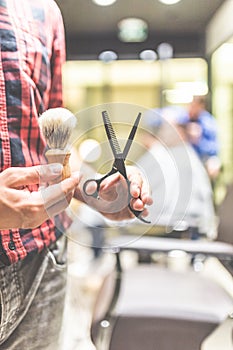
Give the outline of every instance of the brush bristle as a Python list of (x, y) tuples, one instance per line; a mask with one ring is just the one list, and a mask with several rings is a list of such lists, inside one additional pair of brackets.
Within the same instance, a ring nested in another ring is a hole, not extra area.
[(76, 124), (76, 119), (74, 115), (68, 110), (64, 108), (51, 108), (46, 111), (40, 116), (39, 121), (39, 125), (43, 135), (45, 138), (49, 148), (52, 149), (65, 149), (68, 143), (68, 141), (71, 135), (72, 131)]

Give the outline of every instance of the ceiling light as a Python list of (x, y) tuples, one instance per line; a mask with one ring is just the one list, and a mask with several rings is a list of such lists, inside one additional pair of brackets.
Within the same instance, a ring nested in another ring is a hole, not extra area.
[(159, 44), (157, 48), (157, 51), (160, 59), (163, 60), (169, 59), (173, 57), (173, 47), (168, 43), (164, 43), (166, 42)]
[(158, 0), (162, 3), (168, 5), (172, 5), (177, 3), (181, 1), (182, 0)]
[(147, 23), (143, 20), (139, 18), (128, 18), (121, 20), (118, 24), (119, 31), (118, 34), (119, 39), (124, 42), (142, 42), (146, 40), (148, 35), (148, 27)]
[(107, 6), (111, 5), (117, 1), (115, 0), (92, 0), (94, 3), (100, 6)]
[(98, 59), (104, 62), (107, 63), (117, 60), (118, 56), (117, 55), (114, 51), (104, 51), (100, 53), (98, 58), (100, 58)]
[(139, 56), (141, 60), (148, 62), (152, 62), (156, 60), (157, 58), (157, 54), (154, 50), (146, 49), (148, 50), (144, 50), (140, 52)]

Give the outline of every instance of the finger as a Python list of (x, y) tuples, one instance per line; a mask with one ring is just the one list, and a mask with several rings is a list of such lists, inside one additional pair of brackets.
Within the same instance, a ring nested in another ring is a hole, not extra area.
[(149, 215), (149, 212), (147, 208), (145, 207), (143, 202), (138, 198), (139, 199), (132, 199), (130, 202), (130, 206), (133, 210), (141, 212), (140, 216), (145, 217)]
[[(130, 204), (131, 208), (137, 211), (141, 211), (142, 212), (142, 216), (144, 217), (149, 215), (149, 212), (146, 206), (148, 205), (152, 205), (153, 201), (151, 196), (146, 192), (139, 197), (137, 198), (132, 198), (130, 202)], [(143, 199), (141, 197), (142, 195)]]
[(38, 166), (39, 177), (39, 184), (42, 185), (46, 184), (44, 185), (50, 184), (57, 183), (61, 182), (62, 178), (62, 176), (63, 166), (59, 163), (54, 163), (52, 164), (42, 165)]
[(108, 178), (106, 183), (102, 186), (100, 186), (99, 197), (102, 199), (116, 204), (118, 201), (117, 207), (119, 211), (119, 205), (123, 207), (126, 203), (127, 205), (128, 197), (128, 185), (126, 180), (120, 173), (112, 175)]
[(132, 183), (131, 181), (130, 186), (130, 193), (133, 198), (138, 198), (140, 196), (141, 192), (140, 185), (137, 183)]
[(151, 192), (149, 184), (146, 178), (143, 174), (138, 172), (134, 167), (133, 171), (134, 170), (132, 173), (132, 167), (131, 170), (131, 175), (129, 176), (131, 181), (130, 191), (131, 195), (133, 198), (137, 198), (140, 197), (140, 198), (144, 204), (151, 205), (153, 202), (153, 200), (151, 196)]
[(105, 178), (107, 179), (103, 180), (100, 186), (100, 191), (106, 191), (111, 190), (111, 186), (112, 187), (117, 184), (118, 184), (121, 179), (122, 179), (122, 175), (118, 172), (114, 174), (107, 177)]
[(128, 178), (130, 182), (130, 193), (133, 198), (136, 198), (140, 196), (141, 194), (141, 187), (143, 182), (141, 174), (134, 168), (135, 169), (131, 169), (131, 171), (128, 176)]
[(142, 211), (144, 209), (144, 205), (143, 201), (139, 198), (134, 198), (130, 200), (130, 204), (131, 208), (135, 209), (133, 210)]
[(47, 181), (54, 179), (61, 175), (62, 169), (62, 165), (55, 163), (53, 164), (45, 165), (41, 165), (29, 167), (14, 167), (6, 169), (2, 174), (5, 181), (5, 183), (8, 187), (17, 188), (21, 186), (28, 185), (39, 184), (40, 182)]
[(96, 193), (97, 189), (97, 182), (94, 180), (89, 180), (89, 181), (85, 183), (85, 194), (88, 194), (86, 195), (91, 196)]
[(153, 203), (153, 199), (152, 199), (150, 187), (148, 181), (147, 181), (144, 179), (142, 183), (141, 190), (140, 199), (141, 197), (141, 199), (145, 206), (146, 205), (152, 205)]
[[(66, 197), (64, 196), (61, 201), (59, 201), (54, 205), (54, 209), (47, 208), (41, 193), (41, 191), (28, 192), (28, 195), (25, 196), (23, 200), (24, 204), (23, 205), (21, 200), (21, 209), (22, 215), (20, 216), (18, 225), (15, 227), (26, 228), (33, 228), (37, 227), (44, 222), (49, 218), (51, 218), (56, 214), (63, 211), (69, 204), (72, 198), (72, 191)], [(11, 191), (15, 191), (17, 197), (18, 191), (14, 189)]]
[(147, 217), (149, 214), (149, 212), (147, 208), (145, 208), (142, 212), (140, 216), (143, 217)]
[(54, 204), (48, 208), (46, 210), (48, 217), (49, 218), (51, 218), (65, 210), (68, 206), (69, 204), (69, 200), (66, 199), (68, 198), (63, 198), (62, 200)]
[[(61, 201), (63, 201), (67, 202), (67, 197), (69, 194), (74, 192), (76, 187), (78, 186), (80, 180), (79, 175), (78, 173), (73, 173), (70, 178), (64, 179), (61, 183), (52, 185), (42, 190), (41, 193), (44, 203), (45, 207), (48, 208)], [(66, 206), (68, 205), (67, 203)]]

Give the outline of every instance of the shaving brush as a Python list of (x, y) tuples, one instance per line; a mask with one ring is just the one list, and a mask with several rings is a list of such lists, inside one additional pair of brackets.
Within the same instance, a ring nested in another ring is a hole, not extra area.
[(59, 163), (63, 165), (62, 180), (71, 176), (71, 172), (69, 163), (69, 159), (71, 154), (67, 147), (69, 139), (71, 135), (72, 131), (76, 124), (76, 119), (74, 115), (68, 110), (64, 108), (51, 108), (46, 111), (40, 116), (39, 121), (39, 125), (43, 135), (46, 141), (49, 149), (44, 153), (48, 163)]

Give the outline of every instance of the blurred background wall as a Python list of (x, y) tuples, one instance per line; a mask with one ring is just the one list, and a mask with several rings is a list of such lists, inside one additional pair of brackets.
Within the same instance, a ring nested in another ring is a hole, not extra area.
[(223, 197), (225, 185), (233, 180), (233, 24), (232, 20), (233, 8), (233, 0), (163, 0), (148, 0), (144, 2), (137, 0), (114, 0), (111, 5), (109, 0), (105, 0), (103, 6), (96, 3), (101, 0), (57, 0), (64, 18), (67, 46), (67, 61), (65, 65), (63, 74), (64, 80), (65, 102), (66, 106), (76, 113), (84, 109), (100, 104), (112, 102), (133, 104), (142, 106), (146, 109), (175, 104), (185, 107), (191, 100), (193, 95), (210, 95), (209, 108), (218, 121), (220, 144), (221, 148), (220, 155), (223, 167), (216, 188), (218, 202)]

